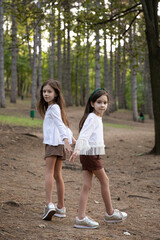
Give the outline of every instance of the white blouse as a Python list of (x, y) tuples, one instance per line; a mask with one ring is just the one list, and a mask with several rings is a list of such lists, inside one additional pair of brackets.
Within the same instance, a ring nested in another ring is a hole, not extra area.
[(59, 105), (57, 104), (51, 104), (53, 105), (49, 105), (45, 114), (43, 125), (43, 143), (46, 144), (54, 146), (63, 145), (64, 145), (64, 143), (63, 139), (66, 138), (67, 138), (70, 144), (72, 144), (72, 133), (70, 129), (63, 123), (61, 115), (61, 111)]
[(102, 117), (97, 116), (94, 112), (90, 113), (85, 121), (81, 130), (78, 138), (76, 144), (74, 151), (74, 153), (77, 149), (80, 150), (80, 155), (101, 155), (105, 154), (105, 148), (103, 134), (103, 128)]

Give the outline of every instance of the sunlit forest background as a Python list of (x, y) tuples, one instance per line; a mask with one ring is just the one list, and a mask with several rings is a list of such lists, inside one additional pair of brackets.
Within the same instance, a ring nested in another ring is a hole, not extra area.
[(88, 0), (76, 1), (68, 0), (60, 1), (30, 0), (26, 1), (10, 0), (0, 1), (3, 3), (4, 69), (5, 95), (10, 97), (11, 102), (16, 103), (17, 96), (23, 100), (26, 97), (31, 97), (31, 108), (36, 108), (36, 102), (39, 96), (39, 90), (42, 83), (48, 79), (56, 79), (60, 81), (67, 106), (84, 106), (87, 99), (90, 93), (97, 88), (104, 88), (108, 90), (112, 98), (113, 103), (110, 111), (115, 111), (119, 109), (128, 109), (133, 111), (133, 120), (137, 120), (140, 111), (152, 118), (153, 117), (151, 88), (147, 46), (145, 34), (145, 24), (141, 5), (138, 1), (132, 0), (127, 1), (125, 0), (118, 1), (114, 0)]

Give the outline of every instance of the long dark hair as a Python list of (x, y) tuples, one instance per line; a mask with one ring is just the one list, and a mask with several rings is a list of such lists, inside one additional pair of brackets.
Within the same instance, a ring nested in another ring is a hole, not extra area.
[(94, 91), (90, 96), (87, 102), (85, 109), (84, 114), (81, 119), (79, 125), (79, 133), (80, 131), (81, 130), (86, 119), (89, 114), (90, 113), (94, 111), (94, 109), (91, 105), (91, 102), (94, 102), (92, 103), (96, 102), (97, 99), (103, 95), (105, 95), (107, 98), (109, 103), (110, 99), (109, 94), (105, 89), (98, 89)]
[(65, 102), (62, 94), (61, 87), (60, 83), (56, 80), (49, 79), (51, 80), (47, 80), (41, 87), (40, 92), (40, 99), (37, 105), (37, 108), (40, 115), (44, 118), (44, 116), (48, 107), (48, 103), (46, 102), (45, 101), (43, 97), (43, 90), (44, 86), (48, 85), (56, 91), (54, 92), (58, 95), (54, 98), (54, 102), (58, 104), (61, 110), (61, 114), (62, 118), (63, 121), (66, 126), (69, 126), (69, 123), (66, 115), (65, 108)]

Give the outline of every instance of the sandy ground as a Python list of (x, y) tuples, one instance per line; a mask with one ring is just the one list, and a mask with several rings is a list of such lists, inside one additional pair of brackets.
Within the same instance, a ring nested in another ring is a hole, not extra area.
[[(31, 128), (15, 126), (0, 125), (0, 183), (0, 240), (14, 239), (19, 240), (46, 240), (50, 239), (63, 240), (105, 240), (109, 239), (130, 240), (160, 240), (160, 224), (159, 220), (160, 208), (160, 166), (159, 164), (160, 156), (154, 156), (146, 154), (152, 149), (154, 142), (154, 122), (148, 119), (143, 123), (132, 121), (132, 113), (123, 110), (122, 112), (114, 113), (109, 116), (104, 116), (104, 133), (106, 149), (106, 155), (102, 157), (103, 164), (110, 181), (110, 185), (113, 207), (128, 212), (128, 217), (126, 221), (118, 224), (107, 224), (103, 221), (104, 217), (104, 205), (101, 196), (99, 182), (95, 177), (93, 180), (93, 185), (90, 194), (87, 209), (87, 215), (100, 223), (99, 229), (89, 230), (76, 229), (73, 227), (76, 214), (77, 214), (78, 202), (82, 181), (82, 177), (81, 166), (78, 159), (72, 165), (67, 161), (64, 162), (63, 173), (66, 191), (65, 196), (65, 203), (67, 210), (67, 217), (62, 219), (53, 217), (51, 222), (41, 220), (45, 203), (44, 180), (45, 163), (43, 159), (44, 149), (42, 142), (42, 129)], [(68, 108), (67, 111), (72, 130), (75, 136), (78, 137), (78, 124), (83, 112), (84, 108)], [(4, 109), (0, 109), (0, 114), (15, 114), (15, 108), (17, 116), (23, 114), (29, 115), (28, 108), (21, 104)], [(55, 204), (57, 200), (56, 195), (56, 190), (54, 187), (53, 197)], [(109, 123), (115, 123), (115, 127), (109, 125)], [(118, 128), (116, 124), (122, 124)]]

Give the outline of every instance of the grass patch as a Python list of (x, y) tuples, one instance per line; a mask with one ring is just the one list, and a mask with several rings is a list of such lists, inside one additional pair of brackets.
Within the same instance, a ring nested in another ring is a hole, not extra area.
[(133, 129), (133, 127), (128, 125), (123, 124), (119, 124), (111, 123), (104, 122), (104, 126), (109, 127), (117, 128), (124, 129)]
[(12, 116), (8, 116), (0, 115), (0, 122), (7, 125), (14, 125), (18, 126), (31, 127), (42, 127), (43, 121), (44, 120), (33, 118), (35, 119), (23, 117)]

